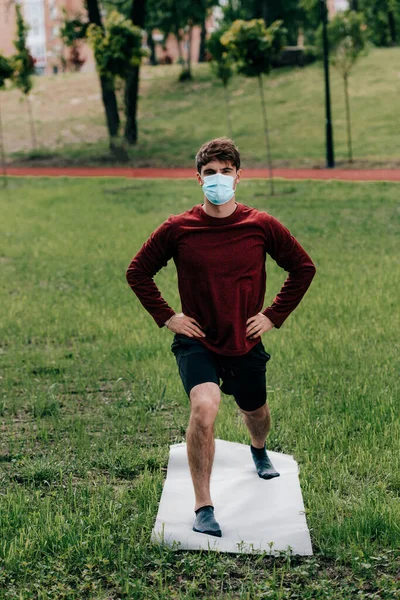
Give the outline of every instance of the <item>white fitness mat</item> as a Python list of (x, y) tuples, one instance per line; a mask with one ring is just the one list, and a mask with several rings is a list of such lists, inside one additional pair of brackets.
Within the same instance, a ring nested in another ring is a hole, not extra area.
[(215, 517), (222, 531), (222, 538), (193, 531), (195, 496), (188, 463), (186, 443), (171, 445), (167, 472), (155, 524), (151, 536), (152, 542), (178, 549), (204, 549), (235, 553), (257, 553), (266, 551), (273, 556), (283, 551), (301, 555), (313, 555), (311, 541), (304, 511), (304, 507), (298, 475), (298, 465), (293, 456), (266, 450), (280, 476), (266, 481), (258, 476), (251, 454), (250, 445), (217, 439), (215, 441), (215, 454), (210, 483), (210, 488)]

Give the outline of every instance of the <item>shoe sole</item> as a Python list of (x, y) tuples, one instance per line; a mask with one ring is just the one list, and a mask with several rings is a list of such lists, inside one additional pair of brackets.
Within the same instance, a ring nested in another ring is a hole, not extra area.
[(212, 535), (218, 537), (222, 537), (222, 533), (221, 530), (215, 531), (202, 531), (198, 530), (194, 527), (193, 526), (193, 531), (205, 534)]
[(272, 478), (279, 477), (280, 475), (280, 473), (276, 473), (278, 474), (272, 474), (267, 476), (263, 476), (259, 474), (258, 474), (260, 478), (264, 479), (268, 479), (267, 480)]

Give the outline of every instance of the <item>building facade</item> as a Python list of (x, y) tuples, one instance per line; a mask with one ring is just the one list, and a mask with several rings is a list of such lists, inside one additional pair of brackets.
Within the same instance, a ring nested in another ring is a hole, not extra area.
[[(83, 0), (19, 0), (24, 19), (29, 27), (27, 38), (27, 45), (35, 61), (35, 66), (37, 74), (50, 74), (68, 69), (68, 64), (70, 56), (70, 49), (65, 47), (60, 37), (59, 32), (63, 19), (62, 9), (66, 8), (67, 14), (71, 17), (78, 13), (85, 15)], [(16, 18), (15, 3), (9, 0), (0, 0), (0, 51), (7, 56), (16, 52), (13, 44), (16, 34)], [(86, 59), (82, 70), (94, 70), (93, 52), (86, 44), (82, 48), (82, 57)]]
[[(29, 27), (27, 39), (27, 45), (35, 61), (36, 74), (52, 74), (74, 69), (71, 60), (71, 50), (64, 45), (59, 33), (63, 19), (64, 8), (71, 19), (79, 14), (85, 19), (86, 11), (83, 0), (19, 0), (24, 18)], [(11, 55), (16, 52), (13, 43), (16, 33), (16, 18), (15, 3), (11, 0), (0, 0), (0, 52), (7, 56)], [(188, 38), (188, 32), (182, 31), (182, 37), (179, 50), (177, 41), (175, 36), (169, 35), (164, 46), (162, 42), (163, 36), (160, 31), (153, 30), (153, 39), (155, 43), (155, 53), (158, 60), (162, 63), (174, 63), (178, 61), (180, 55), (186, 60), (189, 45)], [(95, 63), (93, 53), (88, 44), (82, 42), (79, 46), (79, 56), (84, 62), (81, 68), (82, 71), (90, 72), (95, 70)], [(195, 25), (192, 30), (191, 49), (191, 60), (197, 63), (200, 46), (201, 28)], [(217, 27), (218, 20), (221, 16), (217, 6), (207, 20), (206, 25), (207, 35)], [(143, 35), (143, 46), (147, 48), (147, 34)], [(144, 63), (149, 62), (147, 58)]]

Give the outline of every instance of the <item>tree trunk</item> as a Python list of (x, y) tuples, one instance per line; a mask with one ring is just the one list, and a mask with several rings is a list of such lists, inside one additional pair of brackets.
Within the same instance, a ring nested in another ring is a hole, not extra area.
[(356, 11), (360, 10), (359, 9), (359, 1), (357, 0), (351, 0), (350, 5), (351, 10)]
[(264, 97), (264, 93), (262, 80), (262, 76), (260, 73), (258, 77), (259, 86), (262, 108), (263, 117), (264, 125), (264, 129), (267, 152), (267, 158), (269, 169), (269, 175), (270, 183), (271, 195), (274, 195), (273, 175), (272, 168), (272, 163), (270, 146), (269, 133), (265, 100)]
[(3, 130), (2, 125), (1, 110), (1, 106), (0, 109), (0, 142), (1, 160), (3, 179), (3, 183), (4, 187), (7, 187), (7, 175), (6, 166), (5, 151), (4, 147)]
[[(110, 76), (100, 76), (100, 83), (104, 108), (106, 117), (107, 126), (110, 138), (110, 148), (113, 149), (114, 145), (112, 138), (118, 137), (118, 133), (120, 122), (113, 80)], [(104, 29), (98, 4), (98, 0), (87, 0), (86, 4), (89, 22), (97, 25)]]
[[(134, 66), (126, 81), (125, 94), (125, 106), (126, 122), (124, 135), (129, 144), (136, 144), (138, 136), (137, 117), (138, 96), (139, 88), (139, 76), (140, 66)], [(144, 28), (146, 11), (146, 0), (133, 0), (130, 17), (134, 25), (135, 25), (142, 29)]]
[(229, 94), (228, 89), (227, 83), (224, 83), (225, 98), (226, 102), (227, 110), (227, 119), (228, 135), (231, 140), (233, 136), (232, 130), (232, 126), (230, 110)]
[(269, 14), (268, 7), (268, 1), (270, 0), (261, 0), (261, 4), (260, 8), (261, 12), (261, 17), (264, 21), (265, 22), (265, 26), (268, 27), (268, 12)]
[(31, 132), (32, 148), (35, 149), (37, 148), (37, 142), (34, 123), (32, 109), (31, 100), (28, 92), (26, 95), (26, 99), (29, 118)]
[(155, 47), (155, 43), (152, 36), (152, 31), (149, 29), (147, 32), (147, 44), (149, 48), (151, 53), (150, 56), (150, 64), (154, 66), (158, 65), (158, 61), (156, 56)]
[(191, 57), (192, 39), (193, 25), (191, 20), (189, 24), (188, 35), (188, 39), (187, 60), (187, 70), (190, 77), (191, 77)]
[(102, 99), (106, 117), (107, 126), (110, 138), (110, 147), (113, 147), (113, 138), (118, 136), (120, 121), (113, 79), (109, 76), (103, 75), (100, 78), (100, 83), (102, 95)]
[(139, 67), (134, 66), (126, 81), (125, 90), (125, 106), (126, 118), (125, 131), (124, 135), (128, 143), (132, 145), (136, 144), (138, 135), (137, 128), (137, 122), (136, 117), (138, 100), (139, 78)]
[(204, 19), (202, 23), (200, 38), (200, 43), (198, 61), (199, 63), (206, 62), (205, 58), (206, 48), (206, 22), (207, 14), (205, 14)]
[(177, 28), (176, 31), (175, 36), (177, 40), (178, 55), (179, 61), (181, 65), (183, 70), (184, 70), (184, 61), (181, 44), (181, 36), (179, 32), (179, 28)]
[(394, 10), (390, 9), (388, 11), (388, 21), (390, 34), (391, 38), (392, 46), (396, 46), (397, 42), (396, 20), (395, 17)]
[(347, 132), (348, 146), (348, 158), (349, 164), (353, 162), (352, 148), (351, 127), (350, 107), (348, 87), (348, 76), (345, 74), (344, 79), (345, 102), (346, 110)]

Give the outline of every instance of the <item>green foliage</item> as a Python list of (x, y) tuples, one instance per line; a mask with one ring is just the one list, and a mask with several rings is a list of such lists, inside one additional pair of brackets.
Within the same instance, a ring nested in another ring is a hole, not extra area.
[(13, 68), (12, 61), (0, 53), (0, 90), (3, 86), (4, 88), (5, 82), (6, 80), (11, 78), (13, 73)]
[(163, 32), (175, 32), (177, 27), (184, 29), (189, 22), (200, 25), (202, 22), (208, 8), (217, 3), (207, 0), (151, 0), (149, 5), (152, 10), (153, 19), (158, 18), (158, 25)]
[(292, 45), (297, 45), (299, 29), (303, 24), (305, 17), (304, 11), (301, 6), (299, 0), (281, 0), (269, 3), (267, 17), (267, 24), (269, 25), (276, 21), (283, 21), (286, 29), (286, 36), (287, 40), (285, 43)]
[(78, 15), (73, 19), (69, 19), (65, 8), (63, 8), (63, 24), (60, 30), (60, 36), (63, 40), (66, 46), (73, 47), (77, 41), (85, 39), (87, 32), (89, 22), (85, 21)]
[(271, 58), (279, 53), (284, 44), (286, 30), (282, 25), (282, 21), (275, 21), (270, 27), (266, 28), (263, 19), (254, 19), (247, 21), (237, 19), (232, 24), (228, 30), (221, 36), (221, 42), (233, 56), (237, 62), (237, 72), (250, 77), (257, 76), (263, 73), (268, 73), (271, 69)]
[(258, 0), (234, 0), (226, 3), (222, 8), (225, 23), (229, 25), (237, 19), (247, 20), (263, 18), (266, 26), (270, 25), (277, 20), (281, 20), (286, 24), (288, 40), (289, 45), (297, 45), (298, 31), (304, 20), (304, 11), (299, 0), (276, 0), (268, 2), (267, 11), (263, 7), (263, 3)]
[[(398, 44), (400, 33), (400, 0), (357, 0), (357, 10), (364, 14), (365, 22), (368, 27), (368, 33), (370, 41), (377, 46), (390, 46), (396, 43), (396, 35)], [(320, 8), (320, 0), (300, 0), (299, 5), (303, 12), (303, 26), (305, 37), (306, 44), (312, 44), (316, 43), (315, 34), (321, 19)]]
[(221, 43), (221, 36), (228, 30), (228, 26), (226, 25), (220, 29), (213, 32), (206, 42), (206, 47), (212, 58), (210, 65), (211, 69), (215, 76), (219, 78), (225, 86), (227, 85), (229, 80), (233, 74), (233, 69), (234, 59), (232, 54), (228, 52), (226, 46)]
[(148, 56), (148, 51), (142, 48), (142, 33), (140, 28), (134, 25), (130, 19), (127, 19), (121, 14), (116, 11), (112, 11), (105, 20), (105, 32), (98, 26), (94, 24), (90, 24), (87, 30), (87, 38), (94, 51), (97, 67), (100, 74), (107, 75), (118, 76), (125, 80), (131, 71), (133, 66), (139, 66), (141, 62), (142, 56)]
[[(351, 69), (359, 57), (367, 52), (368, 44), (368, 40), (367, 25), (365, 24), (363, 14), (350, 10), (339, 12), (328, 24), (328, 35), (330, 55), (330, 61), (344, 77), (347, 77)], [(317, 37), (319, 50), (322, 56), (322, 24), (318, 31)]]
[(301, 23), (304, 35), (306, 45), (314, 46), (316, 43), (316, 33), (321, 21), (321, 5), (320, 7), (321, 0), (299, 0), (299, 6), (302, 11), (302, 23)]
[(359, 9), (365, 14), (365, 21), (368, 27), (370, 40), (376, 45), (385, 47), (393, 45), (396, 42), (393, 39), (393, 33), (390, 26), (390, 19), (397, 34), (398, 42), (400, 33), (400, 0), (359, 0)]
[(24, 94), (28, 94), (32, 87), (32, 81), (31, 76), (34, 72), (34, 61), (26, 45), (28, 26), (26, 25), (22, 16), (20, 5), (17, 2), (15, 5), (17, 21), (17, 36), (14, 42), (17, 52), (13, 57), (14, 69), (14, 80), (15, 84)]
[(245, 20), (250, 19), (254, 16), (252, 8), (248, 3), (243, 3), (240, 1), (236, 2), (228, 2), (221, 7), (223, 15), (223, 20), (225, 24), (230, 25), (236, 20)]
[[(400, 30), (400, 0), (357, 0), (357, 6), (358, 12), (364, 13), (364, 18), (368, 28), (368, 35), (371, 42), (377, 46), (390, 46), (399, 42)], [(314, 32), (320, 21), (320, 0), (300, 0), (300, 4), (304, 10), (305, 19), (304, 23), (306, 42), (314, 44)]]

